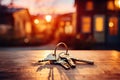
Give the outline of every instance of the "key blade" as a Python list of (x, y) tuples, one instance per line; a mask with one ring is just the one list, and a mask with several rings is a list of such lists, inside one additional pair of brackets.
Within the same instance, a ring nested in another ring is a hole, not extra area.
[(61, 63), (59, 64), (67, 70), (71, 69), (70, 68), (70, 66), (66, 63)]
[(72, 67), (70, 68), (76, 68), (76, 66), (73, 61), (72, 59), (68, 58), (66, 59), (67, 63)]
[(94, 62), (93, 61), (81, 60), (77, 58), (71, 58), (75, 63), (75, 61), (84, 62), (88, 64), (93, 65), (94, 65)]
[(69, 70), (70, 69), (70, 65), (66, 62), (64, 60), (60, 60), (56, 62), (58, 64), (62, 66), (65, 70)]
[(55, 56), (51, 55), (53, 54), (49, 54), (43, 59), (38, 61), (38, 62), (42, 62), (49, 61), (50, 63), (54, 63), (52, 62), (56, 61)]
[(71, 68), (75, 68), (76, 66), (73, 61), (69, 55), (60, 55), (60, 58), (66, 61), (71, 67)]

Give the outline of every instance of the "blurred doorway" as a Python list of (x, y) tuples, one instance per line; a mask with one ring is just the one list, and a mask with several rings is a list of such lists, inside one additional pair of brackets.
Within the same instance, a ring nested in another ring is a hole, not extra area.
[(94, 18), (94, 30), (93, 34), (95, 39), (96, 39), (96, 42), (100, 43), (104, 43), (105, 41), (105, 16), (103, 15), (95, 15)]
[(108, 43), (118, 43), (119, 42), (119, 38), (118, 40), (119, 37), (118, 36), (118, 29), (119, 31), (118, 26), (119, 26), (118, 23), (118, 17), (114, 16), (112, 16), (108, 18), (108, 32), (107, 37)]

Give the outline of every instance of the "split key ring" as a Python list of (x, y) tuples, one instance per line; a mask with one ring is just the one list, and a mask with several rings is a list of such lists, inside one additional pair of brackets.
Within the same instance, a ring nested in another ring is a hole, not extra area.
[(63, 42), (61, 42), (57, 44), (54, 50), (54, 52), (53, 57), (54, 55), (56, 60), (58, 60), (60, 58), (57, 59), (56, 55), (56, 51), (57, 49), (60, 45), (64, 45), (64, 46), (66, 50), (65, 55), (70, 55), (68, 53), (68, 49), (67, 45)]

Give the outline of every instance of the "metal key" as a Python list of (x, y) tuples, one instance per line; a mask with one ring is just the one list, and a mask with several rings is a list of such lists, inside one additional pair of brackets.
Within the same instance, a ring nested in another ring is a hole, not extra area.
[(56, 58), (52, 55), (54, 54), (50, 54), (46, 56), (47, 57), (42, 60), (37, 61), (40, 62), (42, 62), (49, 61), (51, 65), (52, 64), (56, 64), (60, 65), (65, 69), (67, 70), (71, 68), (70, 67), (68, 63), (63, 60), (60, 59), (60, 58), (56, 60)]
[(52, 55), (54, 54), (48, 54), (43, 60), (39, 60), (38, 62), (42, 62), (49, 61), (51, 64), (55, 62), (56, 60), (55, 56)]
[(67, 62), (71, 67), (71, 68), (75, 68), (76, 66), (71, 58), (67, 53), (67, 55), (65, 54), (61, 54), (63, 55), (59, 55), (59, 57)]
[[(42, 60), (37, 61), (40, 62), (49, 61), (51, 65), (52, 64), (56, 64), (60, 65), (67, 70), (71, 68), (75, 68), (76, 67), (75, 62), (77, 61), (86, 63), (92, 65), (94, 64), (94, 62), (85, 60), (81, 60), (77, 58), (71, 57), (70, 56), (68, 53), (68, 48), (66, 44), (62, 42), (60, 43), (58, 43), (54, 51), (54, 54), (49, 54)], [(57, 58), (56, 52), (57, 48), (62, 44), (65, 46), (66, 50), (66, 51), (63, 55), (63, 51), (61, 54), (60, 52)]]
[(74, 62), (77, 61), (86, 63), (92, 65), (94, 65), (94, 62), (85, 60), (81, 60), (77, 58), (71, 58)]
[(56, 64), (61, 65), (63, 68), (67, 70), (70, 69), (70, 65), (65, 61), (61, 59), (62, 60), (59, 60), (53, 63)]

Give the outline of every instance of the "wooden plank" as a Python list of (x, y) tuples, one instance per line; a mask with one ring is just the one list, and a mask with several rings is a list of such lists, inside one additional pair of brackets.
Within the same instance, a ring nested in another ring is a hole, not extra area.
[[(75, 65), (77, 66), (75, 69), (65, 70), (60, 66), (58, 65), (52, 65), (48, 64), (44, 65), (38, 64), (37, 63), (38, 60), (44, 58), (47, 54), (52, 53), (53, 53), (53, 50), (15, 50), (4, 50), (0, 51), (0, 80), (120, 80), (120, 53), (119, 51), (109, 50), (105, 50), (99, 51), (101, 50), (87, 50), (89, 51), (81, 50), (70, 50), (69, 53), (81, 59), (87, 60), (91, 60), (95, 62), (95, 65), (90, 65), (78, 63)], [(63, 50), (59, 50), (58, 52), (57, 50), (57, 54), (61, 52), (65, 52)]]

